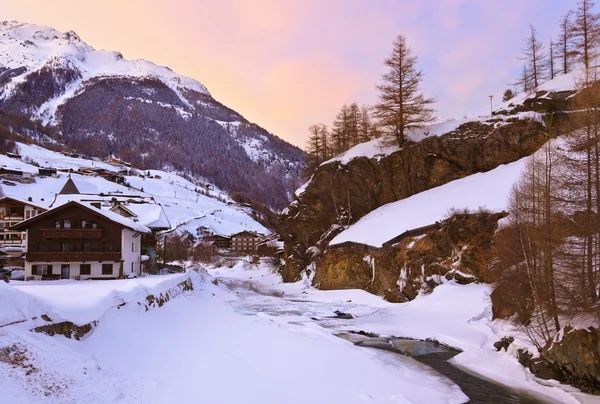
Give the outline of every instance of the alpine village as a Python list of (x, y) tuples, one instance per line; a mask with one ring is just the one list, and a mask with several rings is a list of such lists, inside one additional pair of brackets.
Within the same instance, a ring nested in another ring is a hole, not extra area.
[[(262, 403), (272, 404), (437, 403), (600, 403), (600, 6), (589, 0), (479, 2), (475, 0), (371, 2), (227, 1), (116, 3), (6, 1), (0, 8), (7, 21), (0, 21), (0, 403)], [(121, 47), (127, 55), (103, 47)]]

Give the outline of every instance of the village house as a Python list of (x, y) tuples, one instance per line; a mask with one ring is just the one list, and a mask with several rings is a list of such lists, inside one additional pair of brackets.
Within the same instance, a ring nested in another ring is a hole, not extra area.
[(231, 237), (220, 235), (215, 234), (213, 235), (207, 235), (202, 238), (203, 241), (209, 242), (213, 242), (217, 249), (222, 250), (227, 250), (231, 249), (232, 244), (231, 243)]
[(111, 211), (99, 209), (91, 205), (72, 201), (37, 215), (14, 226), (13, 230), (26, 231), (27, 247), (25, 258), (25, 279), (113, 279), (141, 274), (141, 239), (143, 234), (151, 233), (149, 228)]
[(236, 252), (245, 252), (247, 253), (254, 252), (257, 244), (261, 242), (264, 238), (264, 236), (260, 234), (247, 231), (243, 231), (238, 233), (231, 236), (231, 249)]
[(22, 200), (10, 197), (4, 197), (0, 199), (0, 247), (15, 247), (26, 248), (26, 233), (21, 231), (12, 230), (11, 227), (21, 222), (37, 215), (47, 210), (35, 205), (30, 201)]

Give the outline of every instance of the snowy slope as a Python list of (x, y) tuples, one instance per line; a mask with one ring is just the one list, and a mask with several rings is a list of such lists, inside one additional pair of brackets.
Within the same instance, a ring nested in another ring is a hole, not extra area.
[[(207, 191), (208, 196), (196, 192), (199, 186), (175, 173), (159, 170), (132, 170), (139, 175), (126, 176), (126, 181), (130, 186), (116, 184), (98, 176), (86, 176), (71, 172), (71, 177), (82, 194), (97, 194), (136, 195), (143, 198), (152, 198), (161, 204), (173, 229), (180, 231), (186, 230), (194, 234), (198, 226), (209, 226), (218, 234), (230, 235), (243, 230), (248, 230), (266, 234), (271, 232), (249, 216), (251, 211), (232, 202), (228, 195), (217, 188)], [(33, 184), (17, 183), (13, 186), (2, 186), (5, 195), (26, 201), (31, 196), (31, 203), (46, 208), (68, 202), (70, 200), (80, 200), (80, 196), (61, 195), (55, 203), (56, 196), (65, 184), (69, 174), (60, 171), (57, 178), (50, 177), (36, 178)], [(76, 170), (80, 168), (103, 168), (110, 171), (119, 171), (121, 167), (91, 160), (70, 158), (38, 146), (32, 146), (19, 143), (18, 145), (24, 155), (41, 166)], [(205, 180), (197, 182), (205, 184)], [(147, 177), (148, 171), (151, 176)]]
[[(168, 68), (163, 66), (158, 66), (146, 60), (126, 60), (119, 52), (97, 51), (85, 43), (72, 31), (63, 33), (49, 27), (13, 21), (5, 21), (0, 24), (0, 66), (4, 66), (10, 69), (22, 67), (26, 67), (28, 71), (36, 71), (45, 66), (57, 67), (58, 65), (77, 70), (80, 74), (79, 80), (69, 86), (68, 91), (44, 103), (37, 112), (38, 117), (48, 121), (53, 118), (58, 106), (66, 100), (74, 95), (81, 84), (86, 80), (99, 76), (153, 77), (158, 79), (179, 94), (183, 102), (188, 102), (180, 93), (185, 90), (192, 90), (201, 93), (208, 94), (206, 87), (195, 80), (176, 74)], [(10, 82), (2, 92), (2, 97), (9, 97), (13, 88), (25, 77), (23, 76)]]
[(417, 194), (405, 199), (385, 205), (371, 212), (363, 217), (356, 223), (338, 235), (331, 241), (330, 245), (338, 244), (349, 241), (379, 247), (387, 241), (409, 230), (432, 224), (447, 217), (449, 210), (453, 208), (461, 209), (466, 208), (473, 210), (483, 207), (495, 212), (503, 211), (507, 209), (508, 196), (513, 185), (517, 181), (528, 157), (512, 163), (500, 166), (493, 170), (483, 173), (478, 173)]

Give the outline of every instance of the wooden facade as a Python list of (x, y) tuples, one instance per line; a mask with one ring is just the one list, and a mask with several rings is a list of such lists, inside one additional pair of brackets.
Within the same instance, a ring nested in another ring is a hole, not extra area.
[(26, 248), (26, 233), (21, 231), (12, 230), (11, 227), (21, 222), (37, 215), (45, 211), (46, 209), (9, 197), (0, 198), (0, 246), (6, 247), (8, 246)]
[(44, 279), (66, 278), (71, 279), (102, 278), (117, 278), (131, 272), (139, 274), (141, 260), (140, 256), (141, 234), (116, 221), (111, 220), (101, 213), (76, 202), (71, 202), (48, 211), (44, 214), (17, 225), (17, 229), (27, 231), (27, 251), (25, 257), (25, 278)]

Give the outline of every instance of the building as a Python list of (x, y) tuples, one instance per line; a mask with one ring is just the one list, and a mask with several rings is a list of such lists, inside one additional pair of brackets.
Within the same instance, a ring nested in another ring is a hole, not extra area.
[(257, 244), (261, 242), (264, 238), (264, 236), (260, 234), (247, 231), (242, 231), (242, 232), (235, 234), (231, 236), (231, 249), (236, 252), (254, 252)]
[(21, 222), (37, 215), (47, 210), (35, 205), (30, 201), (25, 201), (10, 197), (4, 197), (0, 199), (0, 247), (15, 247), (26, 248), (26, 233), (21, 231), (12, 230), (11, 227)]
[(17, 224), (13, 229), (19, 231), (27, 231), (27, 251), (25, 257), (25, 279), (113, 279), (141, 273), (141, 239), (143, 234), (151, 233), (149, 228), (116, 213), (76, 201), (71, 201)]
[(208, 242), (213, 242), (217, 249), (222, 250), (227, 250), (231, 249), (232, 245), (232, 242), (231, 237), (224, 236), (220, 235), (208, 235), (204, 237), (203, 236), (202, 240)]

